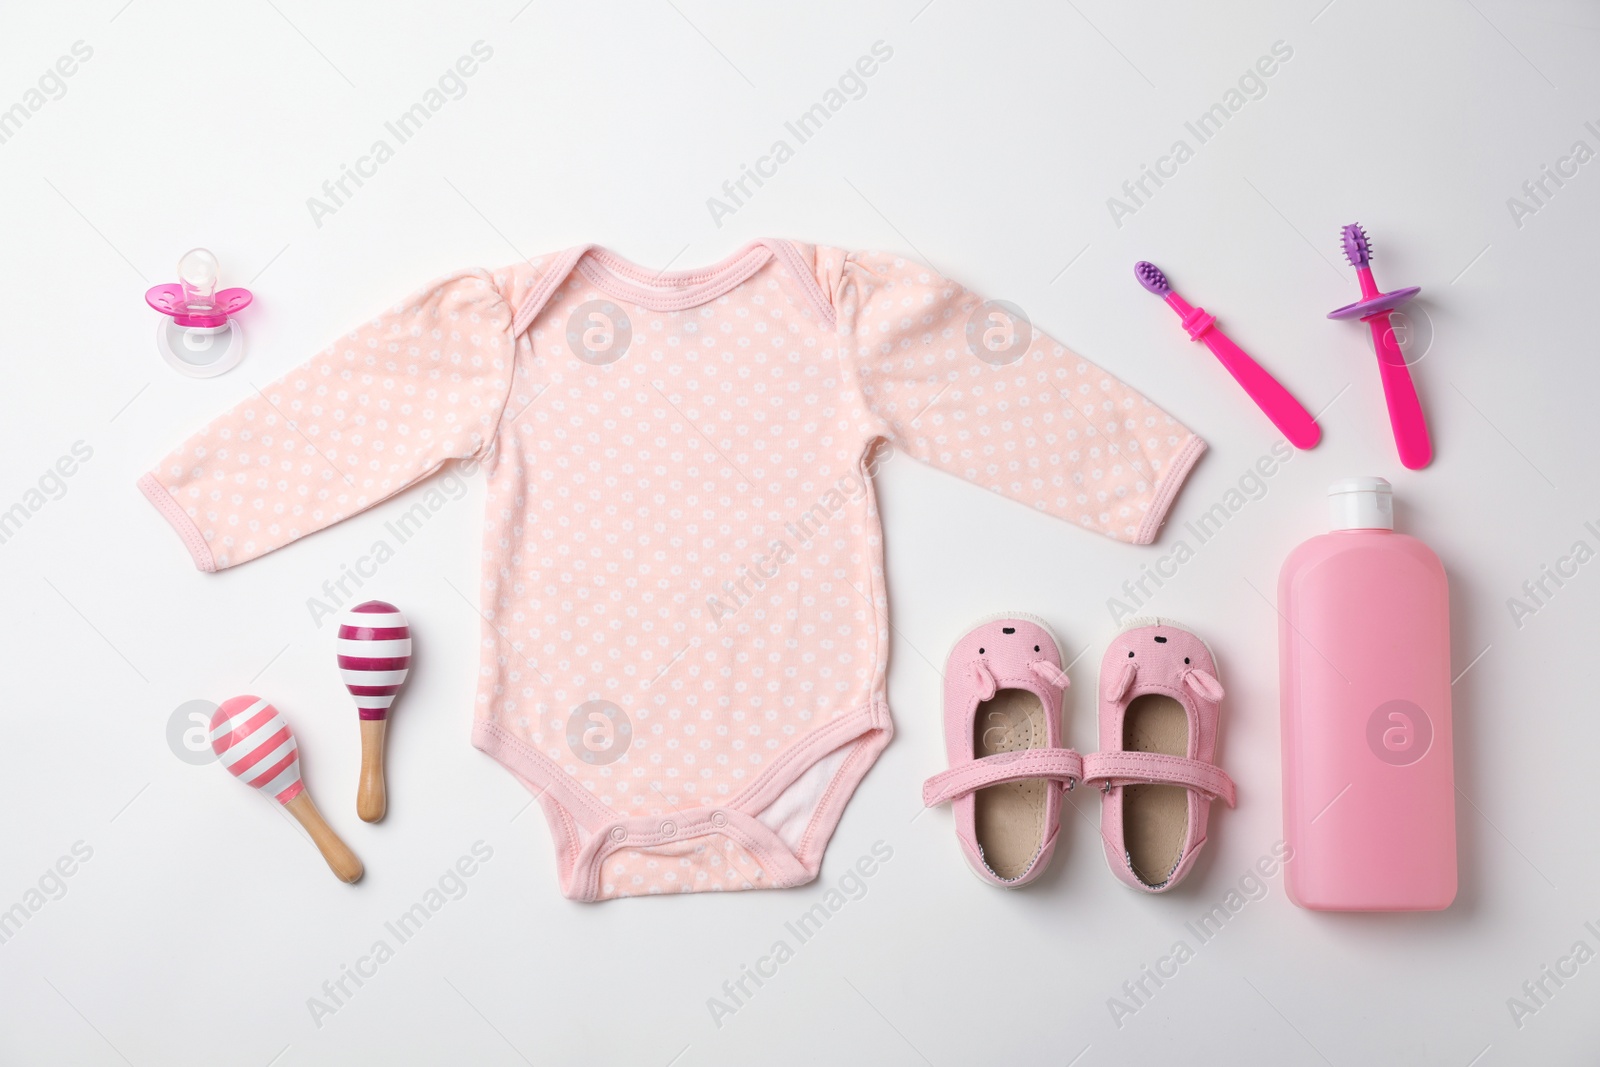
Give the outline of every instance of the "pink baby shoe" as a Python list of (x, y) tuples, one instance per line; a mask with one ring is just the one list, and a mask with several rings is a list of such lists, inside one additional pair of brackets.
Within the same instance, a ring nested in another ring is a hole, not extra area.
[(1222, 690), (1210, 648), (1194, 634), (1157, 618), (1132, 620), (1112, 642), (1103, 659), (1100, 678), (1099, 735), (1102, 751), (1084, 757), (1084, 783), (1098, 783), (1102, 790), (1101, 834), (1109, 867), (1126, 884), (1148, 892), (1163, 892), (1178, 884), (1189, 871), (1205, 841), (1210, 802), (1220, 797), (1231, 807), (1235, 802), (1235, 784), (1215, 763)]
[(1082, 757), (1061, 743), (1062, 693), (1070, 683), (1061, 666), (1060, 648), (1044, 620), (1021, 614), (1007, 614), (984, 619), (957, 642), (947, 660), (945, 675), (945, 736), (950, 769), (928, 779), (922, 790), (926, 807), (951, 801), (959, 840), (969, 865), (985, 882), (1014, 889), (1034, 879), (1048, 867), (1057, 835), (1064, 793), (1082, 777)]

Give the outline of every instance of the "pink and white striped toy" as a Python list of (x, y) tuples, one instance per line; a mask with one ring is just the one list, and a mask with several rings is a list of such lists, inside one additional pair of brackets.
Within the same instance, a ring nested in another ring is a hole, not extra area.
[(383, 749), (388, 711), (407, 676), (412, 648), (408, 623), (397, 607), (376, 599), (356, 606), (342, 616), (338, 634), (337, 659), (345, 684), (357, 704), (361, 730), (362, 760), (357, 799), (357, 812), (364, 821), (377, 822), (386, 812), (386, 789), (383, 764)]
[(290, 728), (276, 708), (265, 700), (252, 695), (241, 695), (223, 702), (211, 717), (210, 738), (214, 752), (233, 775), (278, 800), (303, 825), (337, 877), (348, 884), (359, 880), (364, 872), (361, 862), (323, 819), (305, 788), (300, 773), (297, 743)]

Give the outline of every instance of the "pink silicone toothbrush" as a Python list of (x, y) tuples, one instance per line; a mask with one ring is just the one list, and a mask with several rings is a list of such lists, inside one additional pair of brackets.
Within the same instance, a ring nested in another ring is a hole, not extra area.
[(1329, 313), (1331, 319), (1359, 318), (1369, 325), (1378, 357), (1382, 382), (1398, 453), (1403, 466), (1415, 470), (1425, 468), (1432, 460), (1432, 446), (1418, 396), (1390, 319), (1390, 312), (1408, 301), (1420, 291), (1420, 287), (1411, 287), (1384, 293), (1379, 290), (1370, 268), (1371, 248), (1361, 224), (1350, 224), (1342, 228), (1343, 249), (1348, 260), (1356, 269), (1363, 299)]
[(1293, 445), (1303, 450), (1313, 449), (1320, 439), (1320, 429), (1311, 415), (1278, 381), (1215, 326), (1215, 318), (1201, 308), (1191, 306), (1173, 290), (1164, 273), (1151, 263), (1142, 261), (1135, 265), (1135, 275), (1146, 289), (1160, 296), (1178, 313), (1191, 340), (1203, 341), (1261, 409)]

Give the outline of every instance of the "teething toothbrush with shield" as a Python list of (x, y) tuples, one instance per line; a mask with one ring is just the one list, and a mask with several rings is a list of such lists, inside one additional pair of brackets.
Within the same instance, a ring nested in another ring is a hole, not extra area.
[(1362, 299), (1328, 313), (1330, 319), (1358, 319), (1369, 326), (1375, 351), (1397, 451), (1402, 464), (1409, 469), (1419, 470), (1428, 466), (1434, 457), (1431, 439), (1413, 379), (1391, 320), (1391, 313), (1416, 296), (1421, 288), (1413, 286), (1385, 292), (1379, 289), (1371, 268), (1372, 250), (1365, 229), (1358, 223), (1342, 227), (1341, 242), (1346, 258), (1356, 270)]

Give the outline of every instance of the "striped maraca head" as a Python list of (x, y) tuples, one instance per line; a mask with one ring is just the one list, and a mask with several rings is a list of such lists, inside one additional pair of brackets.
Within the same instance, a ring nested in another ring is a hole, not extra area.
[(360, 719), (383, 720), (408, 672), (411, 649), (410, 632), (404, 615), (393, 605), (380, 601), (369, 601), (356, 606), (342, 617), (338, 635), (338, 661), (345, 684), (357, 703)]
[(303, 792), (296, 741), (286, 722), (276, 708), (264, 699), (251, 695), (233, 697), (220, 705), (211, 719), (210, 739), (213, 749), (225, 767), (235, 776), (286, 804)]

